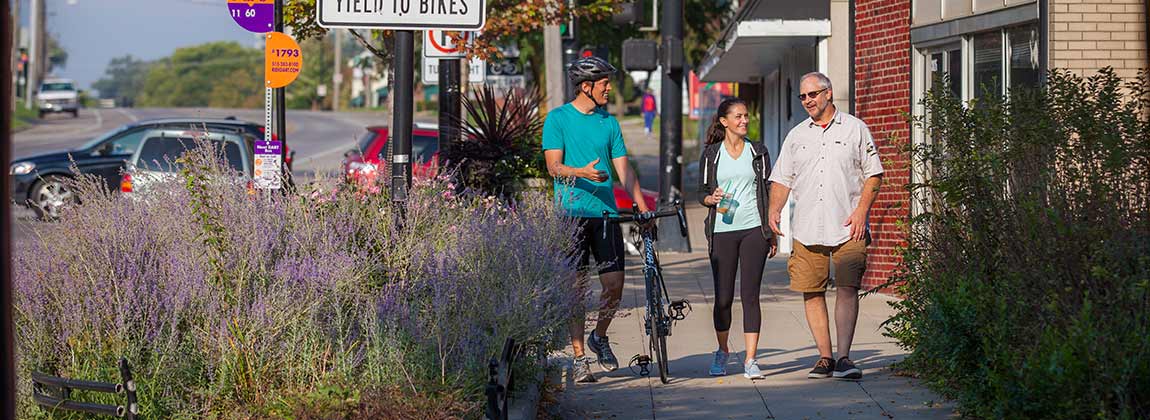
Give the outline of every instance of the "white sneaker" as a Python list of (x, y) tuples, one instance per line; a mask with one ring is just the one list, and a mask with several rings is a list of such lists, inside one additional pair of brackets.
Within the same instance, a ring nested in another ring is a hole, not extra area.
[(752, 361), (747, 363), (744, 367), (744, 377), (751, 380), (760, 379), (766, 378), (757, 365), (756, 361)]

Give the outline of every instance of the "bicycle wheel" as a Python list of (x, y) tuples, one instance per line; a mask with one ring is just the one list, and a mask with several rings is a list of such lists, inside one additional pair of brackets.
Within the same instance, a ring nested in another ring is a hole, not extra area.
[(668, 366), (666, 336), (660, 332), (661, 328), (657, 327), (659, 322), (657, 317), (650, 317), (650, 328), (652, 332), (649, 338), (649, 344), (651, 355), (658, 367), (659, 375), (661, 382), (665, 384), (669, 382), (668, 373), (669, 371)]

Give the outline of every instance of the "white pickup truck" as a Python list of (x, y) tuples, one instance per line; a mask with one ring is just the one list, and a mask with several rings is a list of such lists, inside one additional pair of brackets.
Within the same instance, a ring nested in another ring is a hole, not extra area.
[(49, 113), (71, 113), (74, 118), (78, 117), (79, 101), (79, 93), (72, 80), (55, 78), (56, 79), (46, 79), (40, 86), (37, 95), (37, 99), (39, 106), (39, 117), (42, 118)]

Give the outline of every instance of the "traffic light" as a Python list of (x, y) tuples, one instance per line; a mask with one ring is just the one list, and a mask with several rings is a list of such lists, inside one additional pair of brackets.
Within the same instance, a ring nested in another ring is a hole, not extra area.
[(584, 58), (593, 56), (601, 58), (605, 60), (609, 60), (609, 48), (602, 46), (585, 46), (579, 50), (579, 58)]
[(576, 39), (576, 23), (577, 19), (573, 16), (564, 22), (559, 25), (560, 33), (561, 40), (570, 41)]

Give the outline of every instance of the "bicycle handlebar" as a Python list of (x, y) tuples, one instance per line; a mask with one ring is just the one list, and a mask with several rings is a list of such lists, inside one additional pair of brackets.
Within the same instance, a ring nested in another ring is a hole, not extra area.
[(605, 240), (607, 237), (607, 231), (606, 227), (610, 224), (614, 224), (627, 222), (644, 223), (663, 217), (677, 216), (682, 237), (687, 237), (688, 233), (685, 214), (685, 210), (681, 200), (675, 200), (672, 205), (672, 208), (660, 211), (647, 212), (643, 213), (639, 212), (637, 204), (633, 204), (633, 214), (626, 216), (610, 216), (607, 211), (603, 211), (604, 225), (604, 230), (603, 235)]

